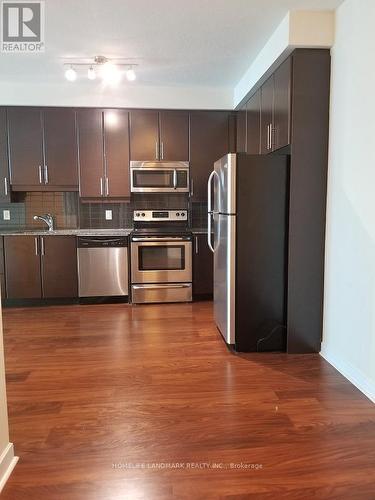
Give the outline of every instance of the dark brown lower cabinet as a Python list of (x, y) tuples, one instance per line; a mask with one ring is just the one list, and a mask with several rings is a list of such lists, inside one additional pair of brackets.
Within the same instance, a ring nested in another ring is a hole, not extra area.
[(203, 234), (194, 234), (193, 277), (193, 293), (195, 297), (204, 296), (213, 296), (213, 255), (208, 246), (207, 239), (207, 233)]
[(7, 299), (17, 299), (66, 298), (72, 298), (77, 297), (77, 271), (76, 240), (75, 236), (4, 236), (6, 287)]
[(66, 236), (44, 236), (40, 238), (42, 257), (41, 261), (42, 290), (44, 298), (73, 298), (78, 296), (77, 260), (76, 241), (76, 237)]
[(7, 291), (7, 298), (12, 299), (34, 299), (41, 298), (42, 289), (41, 288), (41, 275), (40, 277), (41, 264), (39, 252), (39, 238), (32, 236), (4, 236), (5, 268)]

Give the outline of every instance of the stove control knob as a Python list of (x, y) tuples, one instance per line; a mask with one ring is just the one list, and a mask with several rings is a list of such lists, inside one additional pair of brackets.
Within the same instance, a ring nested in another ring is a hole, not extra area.
[(135, 215), (137, 216), (135, 217), (139, 217), (140, 215), (140, 213), (138, 211)]
[(142, 213), (141, 216), (144, 217), (145, 217), (145, 213)]
[(179, 211), (178, 213), (177, 211), (176, 216), (179, 217), (180, 215)]
[(181, 212), (181, 217), (184, 217), (185, 215), (185, 213), (183, 212)]

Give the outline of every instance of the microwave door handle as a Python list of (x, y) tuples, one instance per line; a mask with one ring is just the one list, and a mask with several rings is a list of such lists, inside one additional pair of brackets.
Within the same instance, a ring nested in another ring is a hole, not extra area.
[(177, 171), (175, 168), (173, 171), (173, 188), (176, 189), (177, 189)]

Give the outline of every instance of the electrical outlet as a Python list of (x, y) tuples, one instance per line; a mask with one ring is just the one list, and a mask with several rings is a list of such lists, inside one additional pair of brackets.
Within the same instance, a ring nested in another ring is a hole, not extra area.
[(10, 210), (3, 210), (3, 220), (8, 220), (8, 222), (11, 218)]
[(112, 210), (105, 210), (105, 220), (112, 220)]

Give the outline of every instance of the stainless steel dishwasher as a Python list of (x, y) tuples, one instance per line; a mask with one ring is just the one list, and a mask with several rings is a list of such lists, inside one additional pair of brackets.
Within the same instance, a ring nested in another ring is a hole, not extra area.
[(99, 236), (93, 237), (79, 237), (77, 242), (79, 289), (79, 297), (128, 296), (128, 237), (123, 237)]

